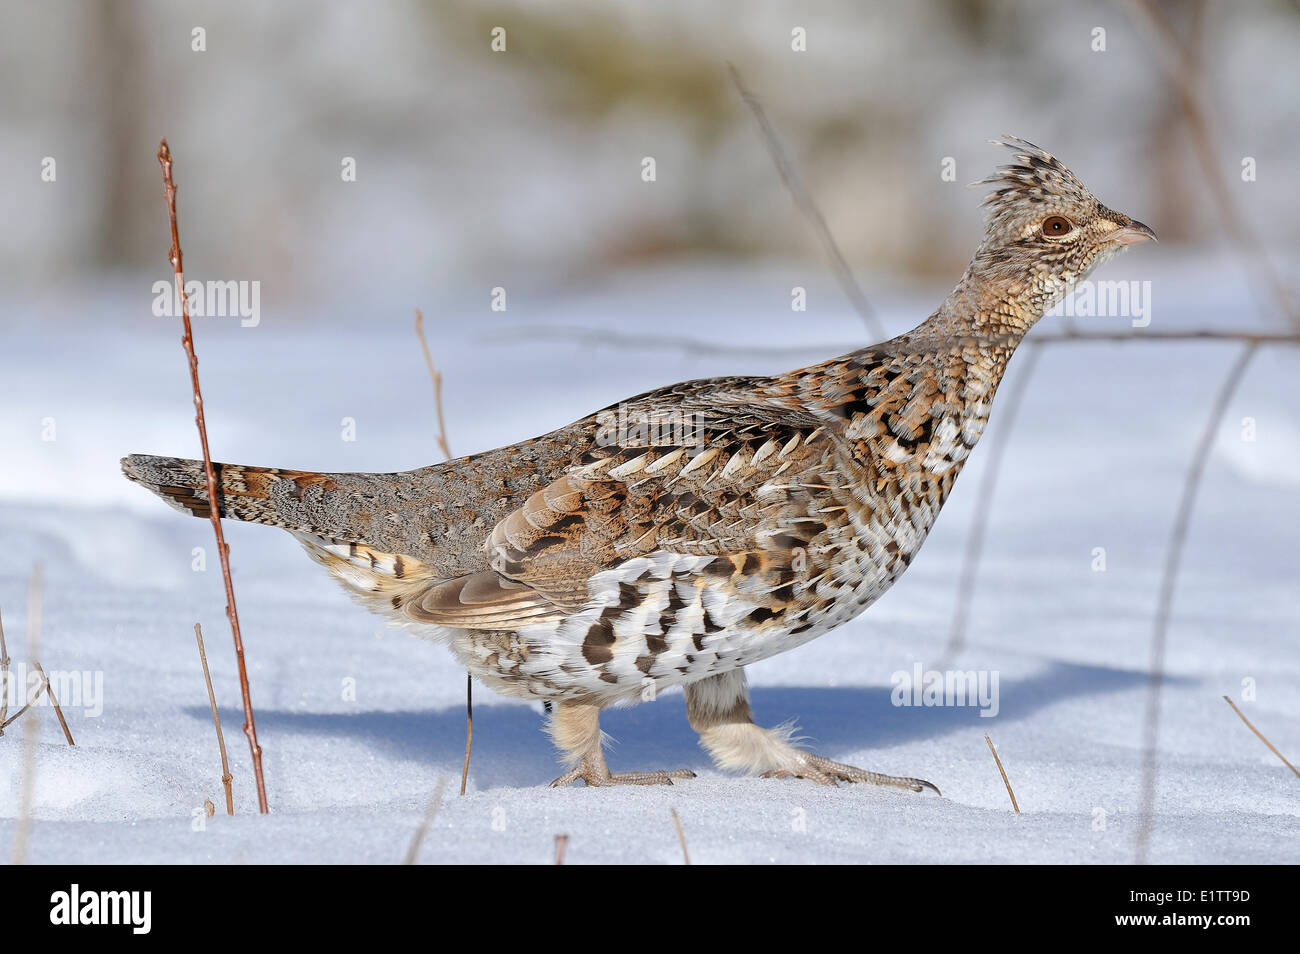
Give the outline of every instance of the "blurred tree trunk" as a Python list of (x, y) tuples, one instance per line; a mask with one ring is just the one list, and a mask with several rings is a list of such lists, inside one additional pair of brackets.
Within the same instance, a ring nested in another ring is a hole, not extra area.
[[(1201, 231), (1204, 204), (1189, 200), (1189, 187), (1196, 191), (1203, 189), (1202, 172), (1195, 158), (1179, 95), (1165, 73), (1159, 72), (1163, 79), (1159, 110), (1149, 128), (1148, 153), (1155, 161), (1150, 171), (1154, 177), (1154, 210), (1150, 213), (1162, 240), (1193, 240)], [(1174, 26), (1199, 75), (1204, 76), (1204, 49), (1206, 0), (1162, 0), (1157, 4), (1165, 19)]]
[(86, 34), (84, 65), (89, 99), (97, 104), (97, 161), (103, 173), (100, 213), (94, 238), (94, 257), (98, 265), (106, 267), (139, 265), (145, 229), (160, 220), (142, 200), (158, 173), (152, 158), (156, 145), (143, 128), (149, 94), (146, 78), (149, 53), (140, 40), (151, 28), (134, 0), (91, 4), (88, 9), (94, 22)]

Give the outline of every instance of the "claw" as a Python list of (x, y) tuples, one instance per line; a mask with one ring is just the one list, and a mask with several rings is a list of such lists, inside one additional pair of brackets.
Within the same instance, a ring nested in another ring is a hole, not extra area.
[(889, 787), (897, 787), (919, 792), (928, 787), (941, 797), (938, 787), (926, 780), (909, 777), (895, 777), (865, 770), (806, 752), (799, 753), (791, 768), (783, 768), (763, 773), (763, 777), (786, 778), (797, 777), (830, 786), (837, 786), (839, 781), (862, 782)]
[(588, 787), (605, 787), (619, 785), (672, 785), (674, 779), (696, 778), (695, 772), (686, 769), (625, 773), (610, 773), (607, 767), (590, 765), (583, 763), (551, 782), (551, 787), (561, 787), (569, 785), (580, 779), (584, 781)]

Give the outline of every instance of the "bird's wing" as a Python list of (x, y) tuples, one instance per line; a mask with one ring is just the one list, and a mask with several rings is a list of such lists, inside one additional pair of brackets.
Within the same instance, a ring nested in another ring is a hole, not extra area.
[[(505, 629), (571, 614), (589, 600), (588, 580), (633, 558), (659, 553), (727, 559), (725, 573), (745, 573), (777, 585), (783, 575), (770, 572), (825, 528), (812, 503), (835, 477), (828, 465), (836, 433), (810, 414), (780, 406), (729, 405), (713, 400), (698, 418), (681, 419), (681, 404), (670, 409), (682, 440), (650, 446), (641, 438), (657, 436), (639, 417), (613, 428), (583, 461), (538, 491), (494, 527), (486, 543), (490, 571), (439, 584), (405, 604), (405, 613), (418, 621), (453, 627)], [(669, 408), (649, 423), (669, 424)]]

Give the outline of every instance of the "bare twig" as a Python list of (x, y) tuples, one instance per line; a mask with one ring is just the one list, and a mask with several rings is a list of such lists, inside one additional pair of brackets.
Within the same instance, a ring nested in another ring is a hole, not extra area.
[[(36, 719), (32, 717), (23, 724), (23, 762), (19, 808), (15, 829), (12, 860), (13, 865), (24, 864), (34, 800), (37, 744), (39, 731)], [(33, 567), (29, 580), (26, 637), (26, 650), (29, 658), (35, 658), (39, 655), (41, 630), (41, 613), (43, 594), (43, 567), (38, 562)]]
[(1296, 776), (1300, 778), (1300, 771), (1252, 724), (1236, 705), (1231, 698), (1225, 695), (1224, 699), (1245, 724)]
[(948, 643), (944, 651), (944, 663), (938, 668), (945, 669), (963, 647), (989, 516), (1003, 457), (1041, 350), (1030, 341), (1025, 347), (1026, 354), (1010, 391), (1003, 400), (1001, 417), (985, 459), (984, 470), (978, 490), (970, 529), (968, 533)]
[[(439, 429), (437, 440), (440, 449), (446, 459), (451, 461), (452, 455), (447, 437), (442, 391), (442, 376), (434, 364), (423, 328), (423, 315), (418, 307), (415, 311), (415, 328), (433, 385)], [(466, 743), (460, 787), (460, 795), (465, 797), (472, 749), (473, 725), (472, 692), (472, 677), (467, 671), (466, 692), (466, 712), (467, 720)]]
[(33, 665), (41, 677), (45, 692), (50, 699), (68, 745), (73, 747), (75, 744), (57, 698), (48, 677), (37, 659), (33, 659)]
[(177, 189), (173, 177), (173, 161), (167, 142), (162, 139), (157, 155), (162, 171), (170, 223), (172, 242), (168, 258), (174, 269), (176, 287), (180, 300), (184, 331), (182, 343), (188, 359), (197, 427), (201, 445), (211, 521), (216, 539), (226, 596), (226, 614), (231, 626), (242, 697), (244, 716), (244, 731), (249, 743), (260, 812), (269, 812), (262, 766), (262, 752), (257, 737), (241, 632), (237, 612), (229, 562), (229, 550), (224, 538), (220, 515), (220, 492), (209, 449), (198, 372), (198, 361), (194, 347), (188, 297), (185, 291), (176, 202)]
[(675, 808), (670, 808), (671, 815), (674, 823), (683, 855), (684, 865), (691, 866), (691, 862), (683, 829), (680, 819)]
[(1137, 829), (1136, 862), (1143, 865), (1147, 862), (1154, 823), (1154, 816), (1161, 689), (1163, 685), (1168, 626), (1182, 554), (1203, 472), (1224, 414), (1259, 346), (1252, 342), (1243, 348), (1227, 374), (1214, 400), (1187, 474), (1169, 540), (1153, 629), (1146, 712), (1144, 722), (1143, 766), (1141, 793), (1142, 806)]
[(563, 865), (569, 836), (566, 834), (557, 834), (555, 837), (555, 866)]
[(415, 327), (433, 385), (439, 429), (437, 440), (440, 449), (445, 457), (450, 460), (452, 455), (447, 438), (447, 433), (442, 395), (442, 376), (434, 364), (428, 344), (423, 329), (423, 316), (420, 309), (415, 309), (416, 318)]
[(745, 87), (736, 66), (728, 62), (729, 75), (738, 93), (755, 118), (766, 146), (781, 178), (799, 208), (811, 224), (829, 259), (836, 278), (845, 294), (876, 340), (885, 338), (885, 331), (853, 274), (816, 203), (796, 172), (767, 117), (761, 101)]
[(224, 737), (204, 645), (200, 624), (196, 621), (194, 628), (199, 653), (218, 742), (222, 769), (222, 783), (224, 787), (228, 815), (233, 817), (232, 775), (230, 771)]
[(432, 795), (425, 815), (414, 836), (403, 863), (410, 866), (416, 862), (422, 842), (428, 829), (434, 820), (440, 808), (447, 783), (446, 776), (440, 776), (439, 780)]
[(1019, 814), (1020, 810), (1009, 780), (999, 756), (989, 736), (986, 733), (985, 738), (986, 742), (994, 758), (999, 771), (1003, 780), (1015, 812)]

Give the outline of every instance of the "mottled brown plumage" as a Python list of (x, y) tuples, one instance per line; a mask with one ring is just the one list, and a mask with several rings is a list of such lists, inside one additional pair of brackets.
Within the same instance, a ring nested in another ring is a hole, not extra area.
[[(503, 693), (554, 701), (553, 736), (572, 766), (561, 782), (583, 777), (589, 784), (664, 782), (682, 773), (610, 774), (601, 753), (598, 713), (607, 704), (645, 700), (674, 685), (686, 686), (690, 720), (720, 767), (822, 780), (859, 780), (919, 789), (925, 783), (869, 773), (796, 749), (784, 731), (759, 730), (750, 716), (742, 667), (807, 641), (853, 618), (880, 596), (914, 559), (984, 425), (1006, 364), (1025, 333), (1074, 281), (1124, 245), (1154, 236), (1148, 228), (1100, 204), (1059, 161), (1024, 141), (1008, 140), (1016, 160), (990, 179), (988, 231), (965, 274), (941, 308), (911, 332), (823, 363), (772, 377), (732, 377), (685, 382), (639, 396), (531, 441), (406, 473), (332, 475), (218, 464), (223, 516), (284, 527), (365, 604), (399, 622), (443, 639), (475, 676)], [(200, 462), (134, 455), (123, 460), (124, 472), (183, 510), (206, 517), (209, 508)]]

